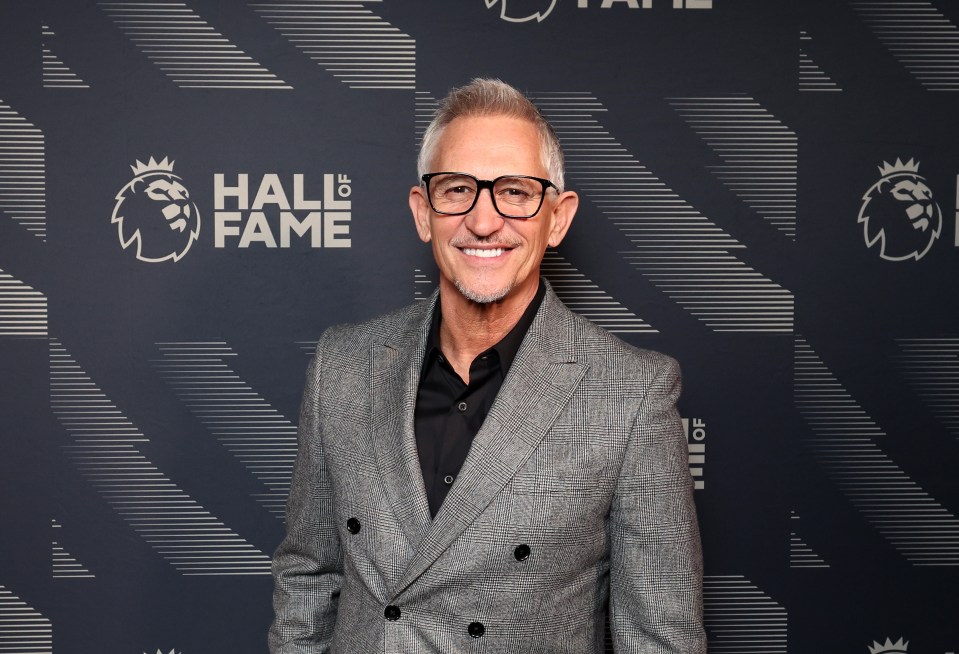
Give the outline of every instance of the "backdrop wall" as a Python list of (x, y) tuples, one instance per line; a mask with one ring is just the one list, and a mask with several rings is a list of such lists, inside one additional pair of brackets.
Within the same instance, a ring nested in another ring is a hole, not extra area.
[(6, 1), (0, 11), (0, 652), (260, 652), (271, 616), (269, 557), (283, 535), (282, 511), (294, 456), (297, 409), (311, 346), (329, 324), (362, 319), (428, 296), (436, 281), (430, 251), (417, 240), (406, 205), (418, 140), (438, 97), (474, 76), (499, 76), (531, 94), (561, 135), (568, 157), (567, 180), (583, 203), (565, 243), (547, 255), (544, 272), (567, 304), (632, 344), (668, 352), (684, 365), (683, 401), (706, 558), (706, 615), (711, 653), (959, 652), (956, 615), (959, 556), (959, 335), (953, 278), (959, 273), (957, 99), (959, 88), (959, 6), (948, 0), (487, 0), (38, 1)]

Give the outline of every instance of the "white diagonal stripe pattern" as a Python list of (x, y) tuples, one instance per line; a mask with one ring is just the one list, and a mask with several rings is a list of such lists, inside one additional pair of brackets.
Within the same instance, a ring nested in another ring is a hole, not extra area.
[(15, 337), (24, 338), (39, 337), (46, 338), (48, 326), (47, 299), (42, 293), (0, 269), (0, 337)]
[(717, 332), (792, 332), (794, 298), (791, 293), (735, 257), (731, 251), (745, 247), (683, 200), (622, 146), (594, 117), (607, 109), (589, 92), (537, 93), (535, 101), (562, 138), (569, 174), (596, 205), (633, 242), (634, 250), (622, 253), (644, 276), (687, 311)]
[(415, 127), (415, 144), (418, 149), (421, 145), (423, 136), (428, 126), (432, 120), (438, 106), (438, 102), (433, 95), (428, 92), (422, 91), (416, 91), (414, 101)]
[(795, 240), (797, 200), (798, 139), (795, 133), (751, 97), (744, 95), (726, 96), (669, 98), (670, 104), (722, 160), (722, 164), (708, 167), (715, 176), (748, 206), (757, 212), (766, 222)]
[(600, 288), (556, 252), (549, 249), (545, 254), (541, 268), (542, 273), (549, 281), (557, 295), (570, 309), (609, 331), (615, 333), (657, 333), (659, 332)]
[(227, 363), (227, 359), (238, 355), (223, 341), (203, 341), (199, 342), (158, 342), (161, 358), (152, 362), (177, 396), (209, 431), (267, 488), (268, 492), (254, 495), (255, 499), (276, 517), (283, 520), (297, 448), (296, 426), (253, 390)]
[(724, 653), (739, 654), (746, 652), (753, 654), (785, 654), (787, 650), (788, 615), (784, 607), (772, 599), (746, 578), (740, 575), (721, 576), (706, 575), (703, 582), (704, 623), (709, 636), (708, 651), (712, 654)]
[(98, 3), (125, 35), (180, 88), (257, 89), (274, 89), (289, 90), (293, 88), (262, 65), (254, 60), (182, 2), (155, 1), (151, 2), (102, 2)]
[(44, 88), (90, 88), (88, 84), (67, 66), (54, 54), (49, 46), (50, 40), (54, 38), (55, 34), (49, 26), (43, 24), (42, 29), (43, 42), (42, 47), (42, 75)]
[(902, 351), (895, 359), (906, 380), (916, 393), (931, 409), (933, 413), (953, 435), (959, 437), (959, 338), (897, 338), (896, 342)]
[(4, 586), (0, 584), (0, 654), (53, 654), (53, 642), (52, 625), (49, 619), (21, 599)]
[(840, 383), (804, 338), (797, 336), (795, 342), (794, 379), (794, 395), (796, 406), (813, 433), (805, 438), (821, 465), (850, 501), (891, 545), (916, 566), (959, 566), (959, 520), (907, 475), (874, 441), (887, 436)]
[(853, 0), (851, 5), (884, 46), (890, 51), (894, 58), (926, 88), (932, 91), (959, 91), (959, 29), (928, 0)]
[(15, 221), (31, 233), (45, 241), (46, 236), (45, 173), (45, 140), (41, 130), (28, 121), (0, 99), (0, 210), (4, 211)]
[(50, 389), (52, 411), (73, 440), (65, 449), (75, 466), (116, 512), (167, 561), (184, 575), (270, 575), (270, 558), (235, 533), (182, 490), (143, 455), (138, 446), (149, 441), (90, 378), (57, 340), (50, 339)]
[(251, 3), (257, 12), (295, 46), (315, 62), (351, 88), (364, 89), (415, 89), (415, 39), (367, 9), (365, 5), (378, 3), (383, 0), (285, 0), (287, 1)]
[[(798, 90), (808, 92), (841, 92), (842, 88), (814, 62), (810, 56), (800, 46), (799, 55), (799, 61)], [(807, 42), (813, 40), (805, 30), (800, 30), (800, 42)]]
[(797, 533), (800, 516), (793, 510), (790, 516), (791, 527), (790, 536), (790, 549), (789, 554), (790, 568), (830, 568), (829, 564), (824, 561), (820, 556), (801, 539)]
[[(95, 578), (95, 575), (91, 572), (61, 546), (58, 540), (52, 540), (52, 577), (55, 579), (68, 579)], [(52, 527), (56, 534), (62, 527), (55, 518), (52, 521)]]

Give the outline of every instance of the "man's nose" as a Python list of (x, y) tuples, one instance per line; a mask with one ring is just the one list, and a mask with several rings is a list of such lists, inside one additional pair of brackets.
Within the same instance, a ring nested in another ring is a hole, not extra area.
[[(502, 228), (505, 218), (499, 214), (493, 204), (492, 193), (491, 189), (481, 189), (474, 206), (467, 215), (465, 222), (468, 229), (479, 237), (486, 237)], [(484, 190), (489, 192), (484, 194)]]

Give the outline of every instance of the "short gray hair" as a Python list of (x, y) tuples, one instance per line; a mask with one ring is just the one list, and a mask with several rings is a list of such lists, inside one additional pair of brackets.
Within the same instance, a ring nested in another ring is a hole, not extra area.
[(475, 78), (468, 84), (454, 89), (440, 102), (433, 119), (424, 132), (417, 161), (418, 173), (420, 177), (428, 172), (445, 127), (458, 117), (493, 116), (501, 115), (526, 120), (534, 124), (540, 133), (542, 162), (552, 182), (562, 191), (564, 187), (564, 158), (557, 133), (535, 105), (520, 91), (499, 79)]

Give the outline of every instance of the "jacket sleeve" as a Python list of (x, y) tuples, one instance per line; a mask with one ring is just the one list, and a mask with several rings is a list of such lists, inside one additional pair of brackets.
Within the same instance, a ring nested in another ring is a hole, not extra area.
[(343, 570), (342, 551), (334, 520), (331, 482), (324, 453), (322, 410), (323, 344), (326, 337), (324, 333), (309, 368), (300, 412), (298, 432), (298, 452), (294, 466), (286, 517), (287, 535), (274, 554), (272, 569), (274, 584), (273, 600), (275, 615), (268, 638), (270, 654), (319, 654), (328, 651), (335, 624)]
[(609, 521), (610, 545), (610, 624), (616, 653), (706, 654), (702, 607), (702, 551), (692, 492), (692, 482), (688, 467), (688, 448), (681, 421), (675, 406), (681, 387), (679, 368), (674, 360), (660, 357), (650, 385), (635, 415), (626, 452), (611, 507)]

